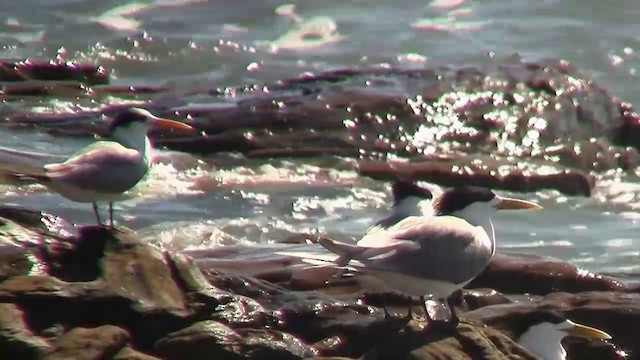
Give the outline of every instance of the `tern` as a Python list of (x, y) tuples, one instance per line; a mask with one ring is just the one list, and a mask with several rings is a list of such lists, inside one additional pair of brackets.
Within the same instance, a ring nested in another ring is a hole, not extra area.
[[(114, 116), (109, 126), (109, 134), (108, 139), (97, 141), (76, 153), (63, 162), (50, 163), (43, 166), (36, 166), (27, 162), (0, 162), (0, 171), (35, 181), (58, 193), (63, 197), (72, 201), (92, 204), (98, 224), (102, 225), (98, 211), (98, 202), (108, 202), (109, 210), (109, 224), (113, 229), (113, 202), (122, 200), (126, 198), (125, 192), (137, 185), (147, 174), (151, 165), (152, 146), (146, 133), (153, 126), (186, 130), (192, 130), (191, 126), (180, 122), (156, 117), (147, 110), (139, 108), (130, 108)], [(13, 154), (12, 159), (17, 159)]]
[(446, 299), (451, 313), (451, 325), (457, 325), (458, 318), (452, 306), (450, 295), (463, 287), (476, 277), (487, 265), (495, 253), (496, 245), (494, 228), (491, 218), (496, 210), (535, 209), (543, 208), (532, 202), (498, 196), (489, 189), (470, 186), (463, 186), (446, 191), (433, 202), (434, 216), (411, 216), (402, 220), (388, 230), (379, 230), (366, 235), (354, 245), (340, 242), (326, 238), (319, 239), (319, 243), (328, 250), (340, 256), (333, 262), (340, 267), (371, 275), (381, 280), (393, 289), (406, 295), (419, 297), (426, 317), (429, 318), (425, 303), (425, 294), (440, 299)]
[(601, 330), (591, 327), (573, 322), (557, 312), (544, 310), (538, 310), (520, 314), (510, 314), (508, 323), (503, 326), (497, 328), (506, 333), (526, 349), (545, 360), (565, 360), (567, 353), (561, 343), (562, 339), (568, 336), (578, 337), (597, 340), (608, 340), (612, 338), (609, 334)]
[(431, 201), (433, 197), (431, 191), (412, 182), (407, 180), (396, 180), (392, 185), (392, 196), (393, 202), (390, 213), (388, 216), (378, 221), (365, 231), (365, 235), (380, 230), (387, 230), (409, 216), (433, 216), (433, 209)]

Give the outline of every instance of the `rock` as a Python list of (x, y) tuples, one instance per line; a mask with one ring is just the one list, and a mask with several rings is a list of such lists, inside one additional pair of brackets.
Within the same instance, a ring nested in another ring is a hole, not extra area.
[(541, 309), (558, 311), (570, 320), (606, 331), (613, 339), (609, 342), (602, 342), (570, 341), (566, 349), (573, 359), (581, 358), (571, 354), (584, 354), (589, 351), (593, 354), (606, 354), (601, 357), (592, 357), (596, 359), (620, 359), (621, 350), (612, 344), (616, 344), (624, 351), (634, 355), (640, 353), (640, 346), (637, 340), (637, 334), (640, 330), (640, 294), (603, 291), (596, 292), (585, 292), (574, 294), (560, 292), (547, 295), (539, 301), (513, 304), (488, 306), (466, 313), (464, 317), (472, 321), (480, 321), (498, 329), (507, 328), (510, 321), (517, 321), (517, 315)]
[[(150, 135), (157, 146), (195, 153), (239, 152), (250, 158), (305, 157), (332, 155), (385, 162), (389, 157), (410, 159), (413, 163), (402, 169), (383, 169), (382, 165), (360, 164), (361, 173), (387, 178), (401, 171), (410, 171), (426, 179), (445, 185), (469, 180), (490, 185), (495, 188), (522, 191), (551, 188), (568, 194), (588, 196), (593, 188), (593, 177), (612, 169), (633, 170), (640, 161), (640, 156), (630, 146), (640, 147), (636, 134), (640, 131), (640, 121), (630, 105), (622, 103), (565, 60), (553, 59), (525, 61), (517, 56), (484, 60), (481, 65), (451, 65), (426, 68), (401, 68), (341, 69), (281, 80), (268, 84), (221, 89), (173, 89), (165, 87), (105, 87), (91, 90), (126, 95), (139, 96), (145, 93), (170, 93), (151, 100), (146, 106), (157, 115), (182, 118), (199, 131), (188, 134), (154, 130)], [(101, 115), (110, 115), (132, 104), (105, 105), (101, 111), (90, 111), (73, 114), (8, 114), (9, 123), (16, 127), (35, 126), (57, 136), (87, 136), (104, 131), (104, 122), (98, 120)], [(43, 80), (77, 79), (88, 83), (106, 81), (101, 68), (92, 65), (38, 64), (31, 62), (10, 63)], [(83, 91), (79, 86), (53, 82), (42, 85), (8, 86), (5, 90), (8, 94), (66, 96)], [(18, 81), (20, 72), (9, 71), (4, 77)]]
[[(194, 253), (197, 262), (182, 254), (163, 253), (139, 241), (133, 232), (125, 229), (110, 231), (106, 227), (90, 226), (82, 228), (74, 235), (56, 238), (58, 246), (53, 250), (46, 242), (36, 241), (29, 247), (12, 245), (11, 251), (0, 253), (0, 259), (18, 263), (16, 271), (0, 266), (0, 351), (5, 358), (45, 359), (207, 359), (212, 358), (291, 359), (312, 358), (318, 356), (387, 358), (393, 353), (399, 358), (471, 358), (476, 359), (528, 358), (529, 354), (500, 333), (478, 325), (488, 323), (497, 327), (514, 313), (498, 316), (486, 309), (542, 307), (558, 308), (574, 320), (607, 330), (624, 349), (637, 351), (633, 334), (621, 328), (639, 320), (634, 318), (639, 294), (609, 278), (590, 276), (581, 279), (579, 269), (543, 258), (510, 256), (504, 259), (499, 255), (483, 281), (496, 281), (496, 288), (518, 292), (522, 290), (541, 295), (563, 288), (575, 291), (594, 289), (607, 291), (574, 294), (554, 293), (543, 298), (529, 297), (519, 302), (492, 289), (475, 287), (464, 291), (460, 305), (463, 324), (454, 331), (442, 329), (428, 331), (413, 320), (406, 329), (400, 319), (385, 318), (383, 311), (370, 305), (384, 305), (392, 313), (404, 316), (408, 303), (406, 299), (390, 297), (384, 284), (371, 277), (356, 276), (302, 289), (292, 280), (300, 265), (299, 261), (283, 255), (278, 251), (299, 247), (306, 252), (316, 245), (279, 244), (248, 247), (232, 246)], [(609, 360), (612, 347), (575, 342), (567, 344), (571, 355), (596, 354)], [(27, 271), (29, 262), (22, 265), (23, 249), (32, 251), (43, 264), (40, 272)], [(27, 230), (50, 236), (56, 235), (35, 219)], [(30, 217), (21, 212), (23, 219), (16, 215), (11, 225), (18, 232)]]
[(126, 346), (119, 351), (111, 360), (162, 360), (156, 357), (139, 352), (135, 350), (128, 346)]
[(108, 83), (109, 79), (107, 70), (101, 66), (86, 64), (81, 64), (70, 61), (43, 61), (27, 59), (22, 61), (4, 60), (0, 60), (0, 81), (9, 82), (17, 82), (38, 80), (43, 81), (68, 81), (72, 80), (84, 83), (88, 85), (101, 84)]
[(612, 277), (595, 274), (569, 263), (535, 255), (511, 254), (497, 253), (483, 272), (465, 287), (470, 288), (491, 288), (506, 294), (526, 294), (545, 295), (556, 291), (573, 292), (596, 291), (629, 291), (630, 287)]
[(50, 347), (49, 343), (40, 337), (32, 333), (25, 321), (24, 313), (16, 306), (12, 304), (0, 303), (0, 358), (5, 359), (11, 359), (32, 360), (41, 359), (43, 355)]
[(477, 158), (466, 158), (458, 156), (444, 161), (433, 160), (410, 162), (392, 161), (378, 162), (368, 161), (358, 163), (358, 174), (380, 180), (394, 180), (401, 177), (407, 177), (419, 180), (423, 180), (450, 187), (468, 184), (503, 190), (521, 192), (532, 192), (547, 189), (553, 189), (569, 195), (579, 195), (589, 197), (595, 185), (595, 177), (580, 171), (559, 169), (550, 174), (548, 167), (544, 172), (539, 174), (535, 166), (529, 166), (533, 169), (525, 171), (519, 168), (498, 172), (494, 171), (494, 167), (488, 167), (485, 162), (478, 164)]
[(234, 327), (263, 327), (276, 322), (277, 319), (272, 312), (267, 310), (258, 302), (250, 297), (242, 296), (242, 289), (235, 288), (239, 293), (235, 293), (221, 289), (220, 286), (232, 289), (236, 286), (250, 289), (254, 295), (260, 294), (258, 283), (254, 288), (249, 284), (247, 279), (211, 271), (207, 271), (209, 281), (189, 258), (183, 255), (170, 255), (169, 260), (174, 270), (180, 285), (188, 298), (191, 309), (200, 317), (215, 319)]
[(110, 359), (124, 347), (130, 337), (126, 330), (110, 325), (106, 325), (95, 328), (75, 328), (64, 335), (54, 344), (54, 348), (43, 358), (46, 360), (65, 360), (69, 359), (80, 360), (93, 360)]
[(0, 244), (0, 281), (4, 280), (11, 277), (21, 275), (26, 275), (35, 267), (36, 263), (32, 252), (25, 248), (10, 244)]
[(379, 343), (361, 357), (362, 360), (391, 359), (423, 359), (444, 360), (449, 359), (490, 360), (515, 359), (532, 360), (537, 358), (505, 335), (496, 330), (486, 327), (481, 327), (465, 323), (461, 323), (455, 331), (448, 334), (443, 331), (415, 330), (402, 332)]
[(170, 334), (157, 342), (156, 349), (163, 358), (169, 360), (173, 359), (198, 360), (213, 359), (298, 359), (315, 355), (313, 350), (292, 336), (278, 331), (266, 329), (238, 329), (234, 330), (218, 322), (212, 321), (204, 321)]
[(633, 106), (627, 103), (623, 103), (621, 106), (622, 123), (616, 127), (613, 137), (613, 142), (634, 147), (636, 149), (640, 149), (640, 118), (636, 112), (634, 112)]
[(142, 243), (129, 231), (119, 231), (113, 237), (105, 227), (89, 227), (82, 230), (77, 246), (66, 255), (60, 255), (60, 259), (84, 259), (80, 261), (62, 262), (61, 268), (56, 271), (74, 280), (84, 277), (89, 281), (65, 281), (49, 275), (27, 276), (15, 276), (0, 282), (0, 302), (14, 303), (29, 314), (31, 328), (37, 331), (62, 323), (72, 327), (88, 324), (110, 324), (123, 327), (130, 331), (135, 344), (147, 349), (162, 336), (185, 326), (191, 313), (180, 289), (174, 280), (172, 272), (161, 253)]

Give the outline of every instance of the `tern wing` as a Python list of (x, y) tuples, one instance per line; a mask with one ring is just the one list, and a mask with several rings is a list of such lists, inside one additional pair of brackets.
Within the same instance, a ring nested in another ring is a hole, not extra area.
[(374, 247), (367, 247), (349, 244), (325, 238), (319, 239), (319, 243), (328, 250), (341, 256), (334, 261), (340, 266), (345, 266), (352, 258), (361, 261), (372, 261), (376, 259), (385, 258), (401, 251), (419, 250), (420, 244), (409, 241), (393, 239), (388, 239), (384, 246)]
[(409, 216), (400, 220), (392, 226), (386, 229), (376, 225), (376, 226), (369, 228), (365, 234), (356, 244), (360, 246), (372, 247), (385, 246), (385, 241), (388, 237), (385, 232), (393, 232), (407, 229), (420, 224), (426, 221), (430, 221), (431, 217), (419, 216)]
[(473, 226), (460, 218), (449, 216), (440, 216), (421, 220), (412, 219), (414, 225), (393, 231), (381, 231), (371, 235), (376, 237), (368, 240), (375, 246), (350, 245), (358, 248), (341, 255), (361, 262), (363, 266), (351, 265), (362, 270), (370, 269), (397, 272), (427, 279), (438, 279), (456, 283), (462, 283), (474, 277), (486, 266), (492, 255), (492, 250), (489, 238), (482, 228)]
[(47, 180), (75, 187), (92, 190), (103, 193), (122, 193), (136, 185), (144, 176), (148, 170), (148, 166), (139, 152), (125, 147), (117, 143), (108, 141), (99, 141), (89, 146), (83, 151), (61, 163), (49, 164), (45, 166)]

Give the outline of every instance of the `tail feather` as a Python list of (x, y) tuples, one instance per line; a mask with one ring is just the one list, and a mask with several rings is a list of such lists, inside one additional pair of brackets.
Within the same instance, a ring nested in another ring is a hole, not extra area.
[(355, 259), (367, 249), (359, 246), (345, 243), (337, 241), (327, 238), (323, 237), (318, 240), (319, 244), (329, 251), (340, 256), (334, 261), (338, 266), (346, 266), (350, 260)]
[(46, 172), (43, 166), (50, 160), (58, 159), (56, 157), (39, 153), (23, 152), (7, 148), (0, 147), (0, 173), (15, 175), (22, 175), (28, 177), (32, 177), (36, 178), (45, 176)]

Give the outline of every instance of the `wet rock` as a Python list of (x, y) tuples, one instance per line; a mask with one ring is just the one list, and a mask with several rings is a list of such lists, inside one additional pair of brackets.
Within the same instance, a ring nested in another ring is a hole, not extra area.
[(640, 156), (635, 148), (628, 147), (624, 148), (613, 146), (605, 139), (599, 139), (593, 138), (591, 139), (573, 143), (556, 145), (547, 147), (531, 157), (535, 159), (553, 159), (566, 166), (586, 172), (595, 171), (601, 172), (609, 169), (616, 168), (624, 170), (635, 169), (640, 163)]
[(596, 291), (629, 291), (629, 287), (616, 279), (611, 277), (595, 274), (569, 263), (535, 255), (509, 254), (498, 253), (493, 258), (485, 270), (469, 284), (466, 288), (491, 288), (506, 294), (526, 294), (545, 295), (557, 291), (571, 292)]
[(510, 322), (517, 321), (518, 317), (525, 313), (540, 310), (552, 310), (560, 312), (567, 318), (579, 323), (595, 327), (605, 331), (614, 338), (609, 342), (579, 340), (567, 341), (566, 348), (572, 359), (582, 359), (574, 354), (584, 354), (589, 351), (593, 354), (606, 354), (601, 357), (587, 357), (595, 359), (620, 359), (621, 351), (636, 354), (640, 352), (640, 347), (637, 341), (637, 334), (640, 329), (640, 295), (618, 292), (596, 291), (573, 294), (560, 292), (548, 295), (539, 301), (514, 304), (487, 306), (464, 314), (465, 318), (474, 321), (480, 321), (498, 329), (508, 329)]
[(12, 206), (0, 206), (0, 239), (5, 240), (4, 242), (13, 243), (27, 247), (31, 247), (56, 243), (73, 241), (73, 239), (76, 235), (76, 229), (70, 224), (60, 217), (41, 211)]
[(111, 360), (161, 360), (160, 358), (145, 354), (141, 352), (135, 350), (130, 347), (126, 346), (119, 351)]
[(27, 275), (32, 270), (35, 265), (32, 252), (25, 248), (10, 244), (2, 244), (0, 247), (0, 281), (14, 276), (23, 275)]
[(82, 82), (89, 85), (108, 83), (109, 79), (106, 69), (100, 66), (66, 61), (48, 61), (27, 59), (22, 61), (6, 60), (0, 60), (0, 81), (11, 82), (17, 82), (38, 80), (43, 81), (68, 81), (72, 80)]
[(315, 355), (313, 351), (309, 346), (305, 345), (291, 335), (273, 330), (265, 329), (238, 329), (234, 330), (218, 322), (212, 321), (204, 321), (170, 334), (157, 342), (156, 349), (162, 357), (169, 360), (174, 359), (202, 360), (214, 358), (219, 359), (298, 359)]
[[(87, 250), (79, 254), (71, 255), (65, 259), (77, 259), (87, 255), (82, 263), (65, 263), (71, 268), (56, 271), (66, 275), (68, 282), (49, 275), (29, 276), (14, 276), (0, 283), (0, 302), (15, 303), (29, 315), (30, 325), (37, 332), (58, 324), (66, 324), (69, 328), (86, 324), (109, 324), (121, 326), (131, 332), (135, 343), (143, 347), (149, 347), (161, 336), (184, 326), (191, 313), (187, 308), (183, 294), (173, 280), (173, 275), (161, 253), (139, 242), (132, 232), (120, 231), (114, 237), (104, 227), (88, 227), (81, 233), (78, 246), (72, 251)], [(87, 272), (90, 276), (84, 275), (86, 281), (76, 281), (81, 275), (70, 275), (71, 269), (76, 272)], [(104, 252), (98, 252), (96, 248), (103, 248)]]
[(467, 359), (472, 360), (493, 359), (498, 360), (515, 358), (524, 360), (537, 358), (505, 335), (494, 329), (463, 323), (453, 332), (449, 333), (443, 331), (415, 330), (400, 333), (395, 336), (390, 336), (387, 340), (382, 342), (363, 355), (361, 359), (365, 360), (386, 359)]
[(126, 330), (110, 325), (105, 325), (95, 328), (83, 328), (79, 327), (73, 329), (56, 341), (51, 352), (47, 353), (44, 359), (49, 360), (65, 360), (69, 359), (86, 360), (91, 360), (110, 359), (122, 349), (129, 339), (129, 335)]
[(463, 302), (460, 306), (466, 311), (471, 311), (483, 307), (492, 305), (513, 303), (513, 300), (496, 290), (486, 288), (484, 289), (463, 290)]
[[(159, 115), (187, 119), (198, 131), (189, 134), (154, 130), (151, 135), (156, 145), (196, 153), (238, 152), (252, 158), (342, 156), (385, 161), (389, 155), (422, 162), (415, 171), (422, 172), (423, 178), (445, 184), (469, 180), (487, 184), (495, 188), (522, 191), (550, 188), (569, 194), (589, 195), (594, 183), (588, 172), (604, 172), (610, 169), (632, 170), (640, 162), (637, 152), (628, 146), (639, 147), (635, 133), (640, 131), (640, 123), (631, 106), (622, 103), (566, 61), (554, 59), (529, 61), (514, 56), (501, 59), (489, 59), (481, 65), (452, 65), (430, 68), (342, 69), (282, 80), (274, 83), (223, 89), (192, 89), (185, 91), (175, 89), (131, 87), (129, 95), (170, 91), (172, 96), (160, 97), (147, 104), (148, 109)], [(35, 126), (59, 136), (85, 136), (104, 130), (104, 122), (99, 121), (99, 115), (111, 115), (128, 104), (105, 106), (101, 112), (47, 115), (28, 113), (9, 115), (9, 123), (15, 126)], [(74, 77), (80, 73), (87, 79), (99, 69), (54, 63), (46, 66), (29, 63), (21, 66), (45, 80)], [(6, 89), (10, 92), (62, 96), (82, 90), (57, 84), (43, 88), (15, 87)], [(431, 164), (433, 154), (448, 156), (451, 163)], [(127, 95), (127, 88), (104, 87), (103, 91)], [(460, 174), (452, 164), (472, 164)], [(361, 171), (381, 174), (379, 169), (364, 167)], [(200, 105), (190, 105), (194, 96)], [(388, 169), (383, 172), (389, 176), (393, 171)]]
[(262, 327), (271, 326), (279, 321), (272, 311), (268, 310), (251, 297), (245, 295), (251, 295), (265, 300), (269, 298), (270, 293), (263, 290), (273, 290), (257, 281), (215, 271), (209, 270), (206, 277), (189, 257), (178, 254), (173, 254), (168, 258), (176, 276), (177, 282), (187, 298), (190, 309), (196, 314), (196, 318), (203, 319), (214, 319), (233, 327)]
[(40, 337), (32, 333), (25, 321), (24, 313), (16, 306), (12, 304), (0, 303), (0, 358), (5, 359), (21, 359), (25, 360), (36, 359), (41, 359), (43, 354), (50, 348), (49, 343)]
[[(296, 359), (320, 356), (387, 358), (389, 354), (397, 354), (398, 358), (527, 358), (528, 354), (503, 335), (467, 322), (453, 332), (441, 329), (426, 332), (420, 323), (411, 322), (408, 330), (399, 319), (386, 319), (380, 305), (401, 316), (406, 313), (407, 302), (390, 303), (386, 298), (379, 304), (367, 291), (384, 293), (388, 291), (377, 279), (365, 276), (341, 279), (315, 288), (297, 289), (291, 279), (300, 263), (276, 252), (289, 247), (312, 247), (316, 245), (274, 244), (269, 247), (226, 247), (202, 252), (212, 260), (205, 262), (194, 252), (197, 262), (182, 254), (163, 253), (139, 241), (133, 232), (122, 228), (112, 232), (103, 227), (90, 226), (81, 229), (55, 251), (44, 251), (46, 244), (35, 242), (33, 248), (45, 266), (37, 273), (21, 271), (5, 272), (0, 284), (0, 342), (5, 336), (14, 338), (8, 359), (20, 350), (25, 358), (49, 358), (112, 359), (207, 359), (211, 358)], [(515, 302), (492, 289), (466, 289), (460, 305), (462, 318), (478, 321), (472, 314), (508, 303), (512, 306), (555, 306), (569, 313), (574, 320), (599, 327), (616, 336), (628, 319), (617, 318), (619, 311), (639, 299), (599, 295), (615, 292), (598, 292), (580, 299), (562, 297), (556, 292), (540, 301), (530, 298), (528, 302)], [(499, 288), (518, 290), (512, 283), (546, 281), (534, 289), (542, 294), (559, 287), (577, 290), (590, 288), (612, 290), (614, 284), (605, 279), (586, 281), (578, 276), (580, 272), (573, 267), (560, 271), (540, 259), (515, 258), (496, 268)], [(577, 343), (572, 345), (572, 353), (583, 355), (592, 344)], [(620, 343), (627, 346), (633, 342), (628, 334)], [(1, 254), (9, 259), (23, 255)], [(12, 226), (19, 227), (17, 215)], [(607, 349), (593, 348), (600, 354)], [(48, 234), (46, 227), (37, 231)], [(33, 224), (43, 224), (34, 217)]]
[(631, 146), (636, 149), (640, 149), (640, 116), (634, 111), (633, 106), (627, 103), (623, 103), (620, 110), (623, 122), (616, 127), (613, 137), (613, 142), (627, 146)]
[(412, 162), (374, 162), (368, 161), (359, 163), (358, 174), (380, 180), (394, 180), (401, 177), (406, 177), (433, 182), (445, 186), (459, 186), (469, 184), (497, 189), (520, 192), (532, 192), (544, 189), (554, 189), (566, 194), (573, 195), (590, 196), (595, 184), (595, 177), (580, 171), (559, 169), (554, 173), (549, 174), (548, 168), (543, 174), (536, 173), (537, 169), (533, 166), (525, 170), (514, 167), (506, 171), (496, 172), (494, 166), (488, 166), (484, 163), (477, 164), (477, 160), (460, 157), (450, 157), (445, 161), (441, 160)]
[(324, 352), (320, 355), (359, 356), (379, 341), (396, 332), (402, 327), (395, 322), (384, 321), (381, 311), (377, 311), (367, 306), (359, 305), (352, 302), (347, 303), (337, 302), (319, 294), (311, 294), (293, 299), (279, 309), (282, 329), (297, 336), (308, 343), (320, 344)]

